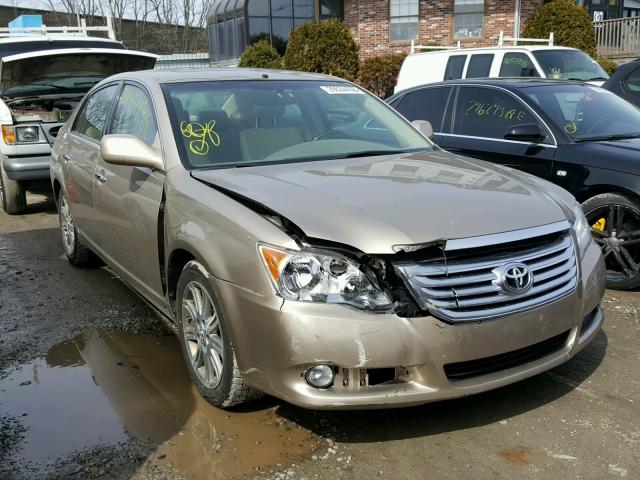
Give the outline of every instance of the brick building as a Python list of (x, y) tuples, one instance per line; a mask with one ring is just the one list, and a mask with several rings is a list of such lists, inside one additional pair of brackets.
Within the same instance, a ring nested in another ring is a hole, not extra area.
[(261, 38), (268, 38), (274, 47), (283, 51), (290, 32), (294, 27), (307, 21), (334, 18), (343, 19), (361, 46), (361, 56), (368, 57), (391, 52), (407, 52), (412, 39), (418, 44), (453, 45), (459, 40), (463, 46), (482, 46), (496, 44), (501, 29), (508, 36), (518, 36), (529, 17), (545, 0), (305, 0), (215, 0), (208, 11), (209, 46), (212, 62), (229, 61), (238, 58), (246, 46)]

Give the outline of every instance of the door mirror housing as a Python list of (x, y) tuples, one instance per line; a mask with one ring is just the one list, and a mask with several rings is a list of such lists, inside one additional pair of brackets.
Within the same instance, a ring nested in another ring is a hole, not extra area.
[(426, 120), (415, 120), (411, 122), (415, 128), (426, 137), (433, 140), (434, 133), (433, 128), (430, 122)]
[(132, 135), (110, 134), (102, 137), (101, 142), (101, 155), (105, 162), (116, 165), (123, 165), (135, 167), (144, 167), (156, 170), (164, 170), (164, 164), (161, 155), (140, 139)]
[(546, 134), (541, 130), (539, 125), (535, 123), (529, 123), (527, 124), (514, 125), (508, 128), (504, 136), (505, 139), (527, 142), (538, 143), (542, 141), (546, 138)]

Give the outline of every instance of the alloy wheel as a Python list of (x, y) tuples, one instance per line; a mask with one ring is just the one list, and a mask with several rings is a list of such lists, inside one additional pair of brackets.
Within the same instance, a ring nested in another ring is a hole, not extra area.
[(196, 281), (192, 281), (186, 286), (182, 299), (182, 324), (184, 340), (191, 365), (201, 382), (208, 388), (214, 388), (220, 383), (223, 373), (223, 352), (224, 346), (220, 327), (219, 318), (210, 296), (205, 287)]
[(62, 194), (60, 201), (60, 220), (63, 244), (65, 251), (68, 256), (73, 256), (75, 248), (76, 238), (74, 221), (71, 215), (66, 197)]
[(594, 240), (601, 247), (605, 261), (608, 279), (616, 280), (624, 280), (637, 276), (640, 269), (640, 212), (628, 206), (619, 204), (607, 204), (586, 213), (591, 229)]

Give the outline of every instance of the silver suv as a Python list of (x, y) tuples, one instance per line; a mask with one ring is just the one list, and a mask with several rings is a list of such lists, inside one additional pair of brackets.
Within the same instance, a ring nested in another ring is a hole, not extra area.
[[(0, 38), (0, 126), (2, 134), (0, 138), (0, 199), (4, 210), (10, 214), (24, 213), (26, 206), (26, 190), (49, 185), (49, 159), (52, 145), (59, 130), (87, 91), (104, 78), (119, 72), (152, 68), (155, 63), (156, 55), (126, 50), (122, 44), (114, 40), (78, 34), (63, 34), (47, 33), (45, 29), (40, 33)], [(66, 29), (72, 31), (72, 27), (60, 27), (56, 30)]]
[(58, 200), (64, 250), (72, 265), (88, 265), (96, 254), (176, 328), (189, 373), (205, 399), (224, 408), (247, 400), (262, 391), (308, 408), (354, 408), (409, 405), (477, 393), (524, 379), (567, 361), (593, 339), (603, 323), (604, 263), (581, 209), (570, 194), (548, 182), (503, 167), (450, 154), (437, 147), (387, 105), (355, 85), (333, 77), (290, 72), (226, 69), (137, 72), (110, 77), (92, 90), (58, 135), (52, 156), (51, 175)]

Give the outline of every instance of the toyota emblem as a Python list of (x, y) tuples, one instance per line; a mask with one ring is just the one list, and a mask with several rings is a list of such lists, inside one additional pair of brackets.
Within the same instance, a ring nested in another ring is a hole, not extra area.
[(495, 270), (497, 277), (496, 285), (505, 293), (512, 294), (522, 294), (528, 291), (531, 287), (533, 283), (533, 274), (528, 266), (522, 263), (511, 263), (502, 266)]

